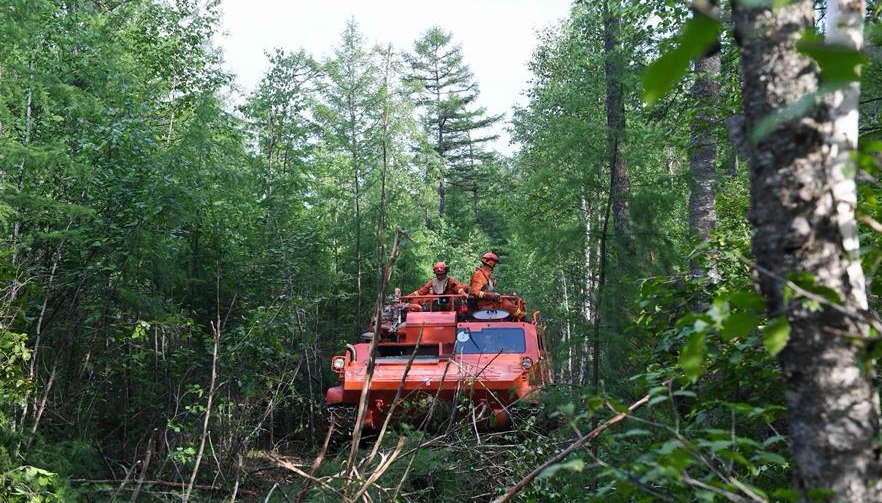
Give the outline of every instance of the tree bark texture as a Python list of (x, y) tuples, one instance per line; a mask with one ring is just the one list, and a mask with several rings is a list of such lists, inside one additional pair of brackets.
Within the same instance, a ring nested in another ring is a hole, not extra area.
[[(618, 236), (617, 240), (624, 243), (630, 243), (630, 216), (629, 209), (630, 187), (629, 175), (624, 156), (625, 113), (622, 78), (623, 58), (619, 49), (619, 43), (621, 19), (621, 6), (619, 0), (604, 0), (604, 36), (607, 131), (607, 144), (610, 170), (613, 226)], [(630, 251), (630, 244), (625, 247)]]
[(716, 80), (720, 73), (721, 67), (719, 51), (696, 60), (695, 69), (697, 77), (691, 92), (698, 109), (691, 125), (689, 166), (691, 177), (691, 187), (688, 205), (688, 220), (690, 231), (696, 236), (704, 240), (708, 238), (716, 223), (715, 200), (717, 147), (717, 121), (713, 109), (719, 97), (719, 86)]
[[(860, 365), (867, 360), (860, 339), (868, 336), (868, 324), (844, 311), (859, 313), (867, 307), (864, 278), (857, 256), (857, 236), (854, 216), (855, 184), (844, 163), (850, 148), (842, 139), (835, 119), (839, 112), (829, 99), (817, 99), (818, 71), (813, 61), (796, 50), (797, 42), (813, 20), (813, 1), (798, 0), (774, 9), (758, 2), (735, 2), (733, 8), (736, 36), (741, 45), (743, 110), (748, 133), (778, 112), (801, 100), (812, 100), (807, 112), (779, 118), (770, 132), (752, 141), (750, 155), (752, 247), (760, 271), (757, 281), (766, 300), (769, 316), (785, 315), (791, 328), (789, 341), (778, 357), (784, 383), (791, 449), (794, 463), (793, 486), (808, 501), (811, 489), (831, 490), (833, 501), (880, 501), (878, 479), (882, 473), (878, 456), (879, 410), (878, 390), (869, 366)], [(785, 299), (785, 280), (799, 272), (811, 273), (816, 283), (837, 293), (845, 310), (823, 306), (816, 310), (794, 295)]]

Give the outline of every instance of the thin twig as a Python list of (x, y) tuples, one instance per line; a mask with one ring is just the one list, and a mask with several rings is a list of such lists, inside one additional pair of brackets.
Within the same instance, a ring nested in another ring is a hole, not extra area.
[(394, 451), (387, 456), (381, 455), (381, 461), (377, 467), (362, 485), (352, 499), (354, 501), (363, 496), (366, 492), (392, 464), (398, 458), (407, 439), (405, 436), (401, 436)]
[[(822, 305), (828, 306), (835, 311), (847, 317), (860, 322), (867, 323), (879, 333), (882, 334), (882, 323), (873, 312), (866, 310), (856, 311), (848, 309), (842, 305), (831, 301), (824, 297), (807, 290), (771, 271), (743, 257), (738, 257), (740, 261), (746, 265), (755, 269), (762, 274), (782, 283), (797, 293)], [(882, 336), (864, 336), (853, 334), (849, 334), (850, 338), (872, 341), (879, 340)]]
[(375, 308), (375, 324), (370, 346), (366, 370), (355, 423), (352, 434), (352, 442), (349, 457), (347, 461), (347, 478), (350, 478), (354, 468), (362, 432), (364, 419), (367, 411), (367, 405), (369, 394), (369, 390), (374, 372), (376, 345), (379, 338), (380, 327), (382, 320), (382, 309), (384, 301), (384, 292), (400, 250), (399, 238), (404, 232), (399, 230), (396, 235), (389, 258), (380, 281)]
[(401, 392), (405, 387), (406, 381), (418, 351), (423, 333), (422, 325), (419, 330), (414, 348), (407, 362), (391, 405), (377, 438), (371, 451), (365, 462), (366, 465), (370, 464), (376, 455), (391, 421), (394, 413), (400, 401)]
[[(310, 472), (310, 476), (314, 476), (321, 464), (327, 452), (328, 446), (336, 428), (334, 421), (330, 421), (329, 427), (321, 449), (317, 455), (312, 465)], [(307, 478), (303, 486), (294, 503), (301, 503), (306, 496), (312, 484), (312, 479)]]
[(323, 478), (318, 478), (302, 470), (293, 463), (289, 461), (278, 458), (273, 458), (274, 462), (279, 466), (291, 471), (312, 482), (313, 483), (318, 484), (342, 497), (342, 493), (337, 489), (325, 482)]

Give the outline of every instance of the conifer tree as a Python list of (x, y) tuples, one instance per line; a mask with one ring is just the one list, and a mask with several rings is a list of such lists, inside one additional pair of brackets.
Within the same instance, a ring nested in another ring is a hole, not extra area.
[[(470, 201), (473, 215), (476, 221), (482, 171), (493, 157), (487, 149), (487, 143), (496, 139), (497, 135), (487, 132), (487, 129), (500, 121), (502, 116), (490, 116), (484, 107), (477, 106), (476, 101), (479, 95), (478, 84), (463, 57), (461, 46), (454, 44), (452, 34), (437, 26), (429, 29), (415, 42), (413, 52), (405, 57), (410, 66), (409, 80), (415, 85), (415, 102), (421, 109), (421, 120), (429, 149), (435, 157), (435, 171), (427, 174), (427, 180), (437, 186), (439, 219), (459, 214), (456, 208), (450, 208), (447, 203), (452, 196), (458, 196), (458, 201)], [(431, 220), (427, 218), (427, 225), (432, 228)]]

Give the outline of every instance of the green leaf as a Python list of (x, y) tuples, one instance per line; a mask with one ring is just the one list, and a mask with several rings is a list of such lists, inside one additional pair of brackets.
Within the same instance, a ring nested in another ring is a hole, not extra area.
[(677, 450), (682, 448), (682, 443), (678, 440), (668, 440), (658, 448), (655, 450), (660, 454), (665, 455), (669, 455)]
[(763, 451), (760, 451), (755, 454), (755, 458), (759, 461), (782, 466), (782, 467), (786, 467), (788, 463), (787, 459), (780, 455), (775, 453)]
[(799, 51), (815, 60), (819, 65), (823, 82), (828, 85), (843, 85), (860, 80), (860, 69), (866, 58), (861, 52), (841, 45), (827, 43), (821, 35), (812, 31), (805, 33), (797, 46)]
[(723, 340), (728, 342), (736, 338), (741, 338), (747, 336), (751, 332), (759, 325), (761, 321), (759, 317), (748, 313), (734, 313), (724, 320), (720, 335)]
[(615, 410), (616, 412), (625, 413), (629, 413), (628, 405), (619, 400), (612, 397), (609, 397), (606, 402), (608, 406)]
[(675, 85), (687, 72), (690, 62), (704, 53), (716, 41), (720, 28), (720, 21), (704, 15), (699, 14), (687, 21), (680, 35), (680, 41), (674, 49), (664, 54), (651, 64), (643, 76), (643, 100), (650, 106), (670, 91)]
[(749, 469), (753, 469), (754, 465), (740, 453), (736, 451), (728, 449), (723, 449), (715, 453), (722, 458), (730, 460), (743, 466)]
[(713, 452), (720, 452), (730, 448), (733, 443), (729, 440), (716, 440), (710, 441), (705, 443), (705, 446), (709, 448)]
[(651, 398), (649, 401), (649, 405), (655, 405), (659, 403), (664, 402), (668, 400), (668, 397), (663, 395), (662, 395)]
[(572, 417), (575, 413), (575, 407), (573, 403), (567, 403), (558, 406), (558, 412), (563, 415), (567, 417)]
[(646, 436), (650, 436), (651, 432), (648, 429), (634, 428), (626, 431), (619, 435), (621, 437)]
[(580, 472), (584, 469), (585, 463), (583, 459), (576, 459), (558, 464), (550, 466), (541, 472), (537, 477), (540, 479), (551, 477), (558, 471), (562, 469), (566, 469)]
[(740, 308), (753, 310), (758, 312), (763, 310), (766, 305), (762, 296), (750, 290), (736, 290), (727, 296), (727, 299), (731, 305)]
[(688, 378), (692, 381), (696, 381), (703, 371), (704, 367), (706, 351), (705, 332), (698, 331), (691, 334), (687, 343), (682, 350), (679, 359), (679, 364)]
[(667, 395), (669, 387), (665, 386), (655, 386), (649, 390), (648, 394), (652, 396), (663, 395)]
[(772, 356), (776, 356), (786, 345), (789, 339), (790, 327), (786, 317), (782, 316), (778, 316), (770, 321), (765, 328), (763, 344)]
[(783, 443), (787, 441), (787, 437), (783, 435), (775, 435), (768, 438), (763, 441), (763, 447), (768, 447), (775, 444), (779, 443)]
[(792, 489), (786, 488), (777, 488), (771, 493), (775, 501), (781, 501), (794, 502), (802, 500), (802, 495), (798, 492)]
[(792, 103), (771, 113), (759, 121), (750, 133), (750, 141), (756, 145), (778, 127), (787, 122), (795, 120), (806, 116), (815, 108), (817, 93), (809, 93)]
[(786, 6), (794, 0), (740, 0), (739, 4), (746, 8), (768, 8), (775, 9)]

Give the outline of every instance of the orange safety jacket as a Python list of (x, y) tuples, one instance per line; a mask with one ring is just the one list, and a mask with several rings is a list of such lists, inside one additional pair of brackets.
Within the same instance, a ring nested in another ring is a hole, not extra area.
[(495, 285), (492, 276), (492, 269), (482, 264), (477, 268), (470, 281), (470, 291), (478, 300), (478, 309), (502, 309), (508, 312), (518, 320), (523, 319), (525, 313), (513, 303), (507, 299), (503, 299), (496, 301), (485, 300), (486, 292), (495, 292)]
[(476, 298), (483, 299), (485, 296), (486, 292), (494, 292), (494, 283), (492, 277), (492, 270), (484, 265), (480, 265), (470, 279), (470, 291)]
[(421, 295), (427, 295), (431, 294), (438, 295), (461, 295), (465, 293), (465, 287), (454, 278), (449, 276), (443, 280), (439, 280), (435, 278), (430, 279), (424, 286), (410, 294), (410, 296)]

